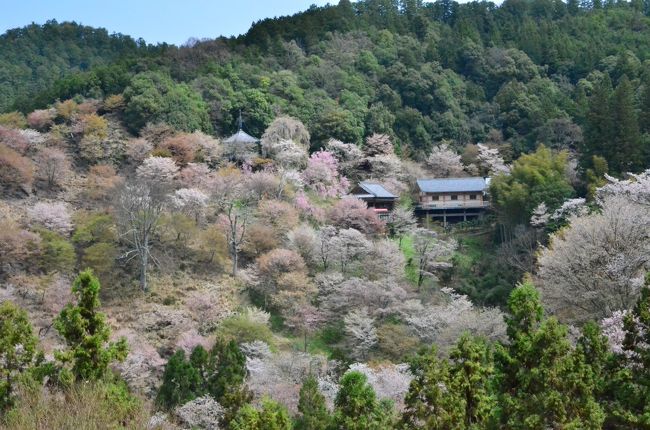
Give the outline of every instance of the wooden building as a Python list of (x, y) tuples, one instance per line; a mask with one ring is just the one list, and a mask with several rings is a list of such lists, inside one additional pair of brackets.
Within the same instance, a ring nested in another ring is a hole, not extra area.
[(465, 221), (481, 217), (489, 207), (489, 202), (487, 198), (487, 192), (489, 185), (489, 178), (475, 177), (467, 178), (449, 178), (421, 179), (417, 180), (418, 194), (418, 203), (415, 214), (427, 221), (436, 221), (441, 222), (445, 225), (456, 222)]
[(350, 194), (354, 197), (364, 201), (368, 206), (376, 212), (380, 219), (386, 219), (394, 207), (398, 197), (394, 195), (387, 190), (380, 184), (365, 181), (360, 183), (352, 189)]

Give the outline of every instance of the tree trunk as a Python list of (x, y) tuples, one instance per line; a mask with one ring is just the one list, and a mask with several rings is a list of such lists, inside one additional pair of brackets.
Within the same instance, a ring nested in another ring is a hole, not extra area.
[(236, 277), (238, 265), (238, 254), (235, 250), (233, 253), (232, 251), (232, 276), (235, 277)]
[(148, 288), (147, 281), (147, 277), (148, 255), (148, 249), (146, 246), (146, 239), (145, 242), (145, 247), (140, 250), (141, 254), (140, 283), (141, 288), (143, 292), (147, 292)]

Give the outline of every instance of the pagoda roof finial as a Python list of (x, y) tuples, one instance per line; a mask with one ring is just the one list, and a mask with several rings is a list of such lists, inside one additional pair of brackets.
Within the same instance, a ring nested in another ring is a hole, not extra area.
[(243, 130), (243, 126), (242, 113), (241, 109), (239, 109), (238, 126), (238, 128), (240, 131)]

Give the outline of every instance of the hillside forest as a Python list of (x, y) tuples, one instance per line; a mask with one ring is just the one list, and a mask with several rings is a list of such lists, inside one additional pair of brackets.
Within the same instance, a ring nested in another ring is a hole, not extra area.
[[(502, 3), (405, 0), (341, 0), (335, 4), (256, 22), (241, 36), (156, 45), (72, 22), (49, 21), (10, 30), (0, 36), (0, 429), (31, 429), (436, 430), (650, 429), (650, 1), (506, 0)], [(477, 219), (443, 224), (421, 216), (421, 179), (480, 178), (490, 207)], [(372, 183), (396, 197), (395, 207), (382, 214), (351, 194), (360, 183)]]

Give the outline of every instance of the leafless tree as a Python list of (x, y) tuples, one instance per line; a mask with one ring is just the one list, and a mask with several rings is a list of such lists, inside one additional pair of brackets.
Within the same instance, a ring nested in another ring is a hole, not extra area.
[(140, 286), (143, 291), (147, 291), (148, 287), (147, 271), (151, 260), (157, 265), (157, 259), (151, 254), (152, 243), (159, 225), (160, 219), (168, 203), (167, 189), (161, 184), (153, 184), (149, 181), (140, 179), (128, 184), (124, 185), (118, 195), (117, 200), (118, 219), (120, 228), (120, 237), (128, 244), (129, 248), (120, 258), (125, 262), (130, 261), (137, 257), (140, 268)]

